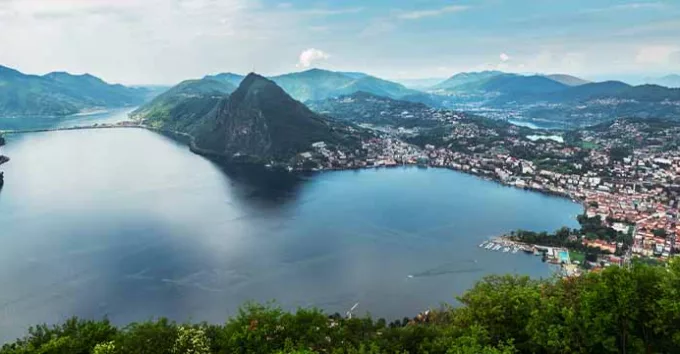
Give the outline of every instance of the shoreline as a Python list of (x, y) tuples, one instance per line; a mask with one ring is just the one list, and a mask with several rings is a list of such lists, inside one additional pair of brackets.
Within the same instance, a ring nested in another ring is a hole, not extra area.
[(293, 173), (319, 173), (335, 171), (406, 167), (426, 168), (445, 169), (472, 176), (504, 186), (566, 199), (579, 204), (585, 209), (584, 200), (567, 192), (562, 192), (540, 188), (534, 188), (529, 185), (519, 186), (505, 181), (490, 173), (482, 173), (464, 169), (446, 165), (429, 164), (425, 165), (416, 163), (386, 164), (345, 167), (339, 167), (316, 169), (288, 169), (282, 164), (268, 165), (261, 162), (240, 160), (227, 155), (198, 147), (193, 136), (187, 133), (160, 129), (140, 124), (134, 121), (124, 121), (116, 124), (107, 124), (61, 128), (54, 128), (17, 131), (5, 131), (4, 134), (22, 134), (61, 131), (98, 129), (133, 128), (148, 130), (170, 138), (187, 145), (190, 151), (201, 156), (220, 159), (223, 163), (258, 166), (270, 170), (278, 170)]

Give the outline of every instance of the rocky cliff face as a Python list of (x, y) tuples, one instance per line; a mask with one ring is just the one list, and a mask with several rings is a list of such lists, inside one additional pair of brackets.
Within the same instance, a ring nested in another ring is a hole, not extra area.
[(190, 133), (194, 136), (197, 148), (228, 156), (245, 156), (257, 160), (277, 160), (286, 159), (300, 152), (310, 149), (312, 143), (322, 141), (329, 143), (339, 143), (343, 138), (328, 122), (291, 97), (272, 81), (251, 72), (241, 83), (237, 90), (223, 100), (207, 115), (191, 129)]

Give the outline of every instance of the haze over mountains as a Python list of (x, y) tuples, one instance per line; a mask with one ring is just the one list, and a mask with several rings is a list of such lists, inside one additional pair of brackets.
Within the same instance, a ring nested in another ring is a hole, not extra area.
[[(546, 74), (524, 75), (494, 71), (459, 73), (428, 87), (417, 90), (408, 88), (401, 84), (358, 72), (342, 72), (316, 69), (268, 77), (294, 99), (304, 103), (329, 100), (361, 92), (379, 97), (425, 104), (431, 107), (484, 112), (492, 109), (493, 118), (505, 117), (509, 113), (529, 118), (537, 118), (589, 124), (622, 116), (677, 118), (680, 113), (680, 90), (658, 85), (630, 85), (620, 81), (592, 82), (567, 74)], [(41, 76), (24, 74), (10, 68), (0, 67), (0, 116), (64, 116), (91, 110), (143, 104), (152, 94), (156, 95), (160, 91), (109, 84), (91, 75), (74, 75), (62, 72), (55, 72)], [(156, 97), (153, 101), (137, 110), (134, 115), (143, 117), (151, 125), (172, 122), (174, 128), (180, 129), (208, 113), (222, 97), (235, 91), (244, 79), (243, 75), (226, 72), (197, 79), (184, 81)], [(669, 75), (654, 81), (673, 85), (679, 76)]]
[[(312, 69), (305, 71), (268, 77), (282, 88), (295, 99), (304, 102), (329, 98), (361, 91), (370, 92), (382, 96), (393, 98), (399, 98), (418, 93), (418, 91), (407, 88), (403, 85), (358, 72), (340, 72), (318, 69)], [(237, 85), (244, 77), (237, 74), (229, 73), (225, 73), (205, 77)]]
[(88, 74), (80, 75), (74, 75), (64, 72), (54, 72), (42, 76), (28, 75), (7, 67), (0, 66), (0, 116), (61, 116), (79, 113), (86, 110), (138, 105), (143, 102), (148, 92), (140, 88), (131, 88), (120, 85), (109, 84), (98, 78)]
[(662, 77), (654, 78), (645, 78), (644, 81), (647, 84), (651, 84), (673, 88), (680, 88), (680, 75), (674, 74), (670, 74), (672, 75), (667, 75)]
[[(496, 96), (495, 103), (512, 102), (516, 100), (549, 101), (555, 102), (594, 98), (616, 98), (620, 96), (635, 99), (634, 97), (643, 98), (650, 100), (662, 101), (666, 99), (675, 99), (676, 95), (675, 91), (666, 87), (654, 87), (650, 85), (633, 86), (620, 81), (590, 82), (580, 78), (564, 74), (546, 75), (524, 75), (505, 73), (498, 71), (483, 71), (485, 72), (460, 73), (432, 87), (432, 91), (442, 94), (449, 95), (459, 94), (463, 96), (477, 95), (481, 96), (490, 94)], [(652, 92), (655, 94), (649, 95), (644, 92)]]

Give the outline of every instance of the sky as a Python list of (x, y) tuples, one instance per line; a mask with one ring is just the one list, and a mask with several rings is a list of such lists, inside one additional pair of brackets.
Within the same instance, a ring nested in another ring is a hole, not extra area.
[(173, 84), (182, 80), (222, 72), (246, 73), (251, 71), (272, 75), (318, 67), (332, 70), (359, 71), (389, 79), (442, 78), (461, 72), (493, 69), (521, 73), (567, 73), (591, 79), (627, 78), (680, 74), (680, 1), (567, 0), (290, 0), (0, 0), (0, 64), (28, 73), (41, 74), (53, 71), (94, 74), (110, 82), (129, 84)]

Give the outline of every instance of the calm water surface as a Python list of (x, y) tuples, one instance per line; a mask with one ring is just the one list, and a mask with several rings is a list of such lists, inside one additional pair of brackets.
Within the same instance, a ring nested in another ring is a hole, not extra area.
[(105, 123), (112, 124), (122, 121), (128, 120), (128, 114), (136, 109), (136, 107), (127, 107), (129, 108), (112, 109), (107, 111), (95, 112), (88, 114), (73, 115), (64, 117), (0, 117), (0, 130), (29, 130), (42, 129), (65, 128), (91, 125), (97, 123), (101, 124)]
[(525, 127), (532, 129), (559, 130), (563, 130), (567, 127), (557, 122), (547, 121), (543, 120), (525, 119), (508, 119), (507, 122), (514, 125), (518, 126)]
[(98, 318), (106, 315), (117, 324), (163, 316), (178, 320), (222, 322), (245, 301), (277, 300), (283, 307), (318, 306), (330, 312), (343, 312), (359, 301), (358, 311), (391, 318), (399, 318), (452, 299), (486, 274), (515, 272), (540, 277), (550, 276), (550, 271), (537, 257), (488, 251), (476, 247), (483, 239), (514, 229), (553, 230), (564, 225), (576, 227), (574, 216), (581, 211), (580, 206), (565, 200), (506, 187), (448, 170), (404, 168), (324, 173), (300, 180), (287, 175), (253, 174), (247, 171), (227, 171), (173, 141), (143, 129), (65, 131), (10, 136), (2, 151), (13, 160), (2, 167), (6, 176), (0, 199), (0, 342), (22, 335), (29, 324), (53, 323), (73, 315)]

